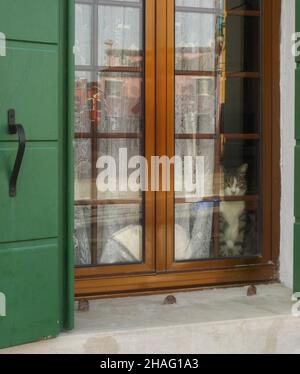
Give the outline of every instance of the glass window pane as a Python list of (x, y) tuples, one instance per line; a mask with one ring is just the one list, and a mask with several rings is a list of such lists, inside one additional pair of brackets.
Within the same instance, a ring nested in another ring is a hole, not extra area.
[[(254, 256), (259, 255), (260, 247), (257, 227), (261, 216), (260, 173), (262, 100), (261, 47), (261, 34), (260, 1), (239, 2), (235, 1), (218, 1), (176, 0), (175, 36), (175, 155), (182, 157), (186, 155), (193, 156), (195, 164), (197, 156), (204, 156), (204, 196), (193, 195), (184, 188), (175, 194), (175, 206), (174, 255), (176, 261), (186, 261), (212, 258)], [(195, 181), (195, 168), (187, 172), (185, 177)], [(178, 177), (178, 173), (175, 168), (175, 187)]]
[(186, 7), (199, 9), (203, 8), (204, 9), (222, 9), (224, 0), (176, 0), (176, 8)]
[(226, 23), (226, 70), (230, 72), (260, 72), (260, 17), (233, 15), (235, 16), (228, 16)]
[(129, 204), (125, 205), (106, 205), (98, 208), (98, 263), (104, 265), (113, 264), (136, 263), (141, 263), (143, 259), (143, 213), (140, 205), (134, 205)]
[[(175, 152), (176, 156), (180, 156), (182, 160), (182, 167), (180, 175), (176, 174), (175, 176), (175, 180), (182, 180), (183, 182), (181, 190), (176, 192), (176, 198), (186, 198), (184, 199), (196, 198), (200, 199), (204, 197), (212, 197), (214, 194), (214, 173), (215, 151), (214, 140), (179, 139), (176, 139), (175, 144)], [(201, 180), (197, 180), (196, 169), (196, 157), (202, 157), (204, 166), (203, 171), (205, 173), (200, 175)], [(202, 182), (204, 179), (204, 196), (198, 196), (196, 190), (197, 184)], [(183, 162), (186, 155), (192, 157), (193, 163), (192, 167), (190, 168), (188, 163)], [(195, 191), (191, 191), (194, 186)]]
[[(189, 204), (177, 204), (175, 211), (175, 261), (179, 262), (186, 261), (192, 261), (215, 258), (227, 258), (254, 257), (260, 255), (260, 246), (258, 238), (259, 216), (258, 205), (256, 201), (250, 202), (241, 201), (229, 202), (222, 202), (218, 203), (214, 202), (201, 202)], [(219, 227), (216, 234), (214, 227)], [(218, 221), (215, 226), (216, 219)]]
[(142, 114), (143, 110), (142, 93), (142, 79), (140, 74), (130, 74), (126, 73), (122, 74), (118, 73), (112, 74), (103, 73), (105, 74), (99, 74), (99, 89), (103, 94), (103, 98), (100, 103), (101, 115), (99, 120), (98, 131), (102, 133), (138, 133), (142, 131)]
[[(136, 192), (132, 191), (128, 186), (129, 179), (134, 169), (127, 169), (128, 162), (131, 158), (142, 155), (141, 143), (139, 139), (101, 139), (98, 143), (98, 157), (111, 157), (115, 162), (117, 175), (116, 178), (111, 178), (111, 181), (115, 184), (116, 190), (115, 192), (100, 192), (100, 183), (97, 185), (98, 189), (98, 199), (102, 200), (105, 199), (124, 199), (129, 200), (141, 198), (141, 191)], [(105, 185), (101, 186), (101, 190), (107, 186), (107, 179), (105, 179)], [(98, 173), (106, 169), (106, 167), (103, 169), (99, 169)], [(140, 183), (138, 179), (136, 183)]]
[(261, 83), (260, 79), (232, 78), (227, 78), (226, 85), (225, 102), (223, 106), (223, 113), (221, 126), (224, 133), (249, 134), (260, 132), (261, 122)]
[(76, 4), (75, 7), (75, 65), (87, 65), (91, 64), (91, 40), (92, 30), (91, 26), (92, 20), (92, 8), (90, 5), (82, 4)]
[(92, 83), (91, 78), (91, 74), (88, 72), (77, 71), (75, 75), (75, 133), (89, 133), (91, 130), (91, 113), (93, 102), (91, 91)]
[(177, 134), (215, 134), (216, 103), (215, 94), (216, 94), (215, 79), (212, 77), (204, 77), (176, 76), (175, 80), (176, 86), (175, 93), (175, 117), (176, 121), (175, 125)]
[[(135, 263), (144, 261), (143, 242), (144, 197), (140, 189), (141, 180), (137, 175), (133, 191), (126, 184), (128, 179), (136, 169), (127, 169), (127, 165), (123, 166), (120, 174), (119, 166), (120, 162), (119, 153), (120, 148), (127, 153), (128, 163), (132, 156), (140, 156), (144, 154), (144, 94), (143, 90), (144, 24), (144, 0), (113, 0), (104, 3), (97, 0), (92, 0), (83, 4), (78, 0), (76, 4), (76, 39), (75, 116), (75, 199), (76, 213), (75, 248), (76, 262), (78, 266)], [(101, 159), (104, 155), (114, 161), (117, 171), (109, 175), (115, 187), (114, 191), (103, 191), (107, 184), (101, 180)], [(129, 245), (126, 241), (126, 235), (133, 240), (132, 248), (133, 252), (125, 254)]]
[(194, 260), (209, 259), (211, 256), (213, 248), (213, 226), (214, 206), (214, 202), (197, 202), (199, 203), (187, 204), (177, 204), (175, 210), (175, 261), (187, 261)]
[(142, 17), (140, 4), (136, 2), (131, 5), (127, 4), (123, 6), (99, 6), (98, 11), (98, 28), (99, 32), (98, 37), (98, 64), (101, 66), (120, 66), (141, 67), (142, 59), (143, 38), (142, 25)]
[(176, 70), (209, 71), (215, 71), (216, 66), (215, 55), (216, 46), (215, 41), (217, 16), (210, 14), (191, 12), (186, 12), (176, 11), (175, 30), (176, 49), (175, 54), (175, 62)]
[(235, 202), (224, 202), (220, 203), (219, 226), (219, 252), (218, 256), (221, 258), (226, 258), (230, 257), (234, 258), (243, 257), (251, 257), (260, 255), (260, 246), (258, 238), (259, 211), (257, 203), (248, 203), (244, 201), (237, 201)]
[(81, 139), (75, 141), (75, 200), (83, 200), (91, 198), (91, 169), (92, 165), (91, 164), (92, 160), (91, 157), (91, 142), (88, 138), (83, 140)]
[(260, 8), (260, 6), (261, 0), (246, 0), (242, 1), (238, 0), (227, 0), (227, 6), (228, 10), (259, 10)]
[(75, 259), (75, 266), (87, 266), (91, 264), (91, 208), (88, 206), (75, 206), (75, 210), (74, 212), (75, 216), (74, 235)]
[[(255, 140), (226, 140), (223, 147), (222, 165), (223, 171), (223, 178), (225, 195), (232, 196), (255, 195), (259, 193), (260, 175), (259, 171), (260, 151), (260, 142)], [(224, 195), (223, 190), (220, 194)]]

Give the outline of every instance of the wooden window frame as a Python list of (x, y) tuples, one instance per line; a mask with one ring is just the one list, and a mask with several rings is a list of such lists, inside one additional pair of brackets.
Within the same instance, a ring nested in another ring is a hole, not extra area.
[[(270, 16), (264, 18), (263, 63), (263, 118), (262, 135), (264, 142), (261, 174), (264, 180), (262, 192), (264, 205), (263, 232), (263, 257), (254, 258), (197, 261), (185, 263), (175, 263), (173, 256), (174, 193), (159, 192), (146, 194), (145, 201), (146, 216), (145, 235), (146, 258), (145, 265), (130, 265), (78, 268), (75, 272), (75, 294), (77, 298), (91, 298), (108, 297), (132, 294), (143, 294), (166, 291), (172, 289), (185, 290), (220, 285), (224, 286), (248, 283), (278, 281), (278, 273), (280, 214), (280, 96), (279, 77), (281, 0), (264, 0), (264, 10), (269, 12)], [(148, 159), (153, 155), (164, 155), (173, 156), (174, 142), (174, 12), (174, 0), (146, 0), (145, 11), (146, 15), (145, 20), (146, 29), (145, 42), (145, 117), (146, 155)], [(238, 11), (237, 16), (247, 15), (257, 16), (254, 11)], [(256, 135), (243, 134), (240, 139), (255, 139)], [(255, 202), (255, 197), (244, 197), (250, 203)], [(221, 142), (221, 136), (217, 141)]]

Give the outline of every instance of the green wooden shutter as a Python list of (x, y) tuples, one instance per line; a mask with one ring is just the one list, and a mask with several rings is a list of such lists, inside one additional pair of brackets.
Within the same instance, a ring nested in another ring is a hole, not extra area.
[[(69, 139), (73, 127), (68, 128), (68, 120), (72, 123), (72, 98), (72, 87), (69, 92), (68, 77), (73, 81), (72, 69), (68, 69), (68, 57), (73, 67), (72, 53), (68, 52), (68, 34), (70, 39), (70, 51), (73, 45), (73, 32), (69, 33), (67, 28), (73, 29), (72, 23), (68, 24), (68, 11), (73, 19), (73, 0), (0, 0), (0, 32), (6, 36), (6, 57), (0, 57), (0, 238), (0, 295), (6, 299), (5, 316), (0, 316), (0, 348), (16, 345), (56, 336), (63, 330), (73, 328), (73, 262), (72, 233), (73, 222), (72, 205), (68, 204), (68, 199), (73, 199), (72, 181), (72, 173), (68, 174), (68, 163), (72, 166), (72, 149)], [(12, 108), (16, 110), (16, 122), (23, 124), (26, 134), (26, 149), (18, 180), (16, 197), (9, 197), (9, 182), (18, 148), (18, 137), (7, 132), (7, 111)]]

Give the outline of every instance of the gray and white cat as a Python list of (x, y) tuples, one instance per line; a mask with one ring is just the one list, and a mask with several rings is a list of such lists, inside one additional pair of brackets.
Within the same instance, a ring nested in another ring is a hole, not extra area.
[[(235, 202), (222, 202), (220, 205), (220, 255), (223, 257), (234, 257), (241, 256), (245, 249), (245, 235), (247, 222), (246, 205), (244, 201), (239, 201)], [(222, 185), (221, 183), (224, 196), (244, 196), (247, 191), (247, 182), (246, 177), (248, 169), (248, 164), (244, 164), (236, 169), (228, 169), (222, 168), (222, 173), (221, 177)]]

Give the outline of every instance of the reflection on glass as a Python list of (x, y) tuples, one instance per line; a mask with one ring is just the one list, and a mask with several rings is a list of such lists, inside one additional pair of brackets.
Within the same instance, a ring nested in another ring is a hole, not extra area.
[(91, 141), (88, 139), (79, 139), (81, 140), (76, 140), (75, 145), (75, 199), (78, 200), (91, 199), (91, 166), (92, 168), (91, 161)]
[(76, 4), (75, 9), (75, 61), (76, 65), (89, 65), (91, 62), (91, 27), (92, 13), (92, 9), (91, 5), (83, 4)]
[(215, 133), (215, 112), (216, 108), (215, 91), (215, 79), (210, 77), (202, 77), (176, 76), (176, 83), (175, 112), (176, 110), (175, 121), (176, 133), (185, 133), (194, 134), (198, 133), (207, 134), (211, 134)]
[(81, 266), (142, 263), (144, 259), (143, 248), (143, 235), (144, 201), (142, 192), (126, 192), (120, 189), (120, 181), (124, 187), (127, 175), (119, 175), (119, 170), (113, 175), (116, 191), (105, 191), (99, 175), (105, 168), (101, 169), (97, 164), (100, 156), (109, 156), (114, 158), (118, 169), (119, 163), (119, 149), (127, 150), (127, 157), (144, 155), (143, 124), (143, 60), (144, 50), (143, 0), (123, 0), (107, 2), (102, 6), (98, 0), (92, 0), (85, 3), (76, 0), (76, 36), (75, 127), (75, 247), (76, 265)]
[(101, 102), (101, 115), (99, 121), (99, 132), (128, 133), (137, 133), (142, 131), (142, 124), (141, 119), (143, 103), (142, 102), (142, 94), (141, 90), (142, 80), (139, 74), (106, 74), (99, 74), (99, 88), (102, 93), (103, 98)]
[(91, 92), (91, 78), (90, 73), (86, 72), (76, 72), (75, 81), (75, 132), (79, 133), (90, 132), (91, 128), (91, 113), (92, 107)]
[(209, 71), (215, 71), (215, 52), (216, 48), (215, 39), (217, 16), (213, 14), (208, 14), (192, 12), (186, 12), (176, 11), (175, 31), (176, 43), (175, 62), (176, 70)]
[(74, 212), (75, 216), (74, 235), (75, 260), (75, 265), (80, 266), (87, 265), (91, 265), (91, 208), (88, 206), (76, 206)]
[(223, 5), (224, 0), (176, 0), (176, 6), (177, 8), (182, 7), (186, 7), (199, 9), (203, 8), (210, 9), (220, 9), (224, 6)]
[(99, 20), (98, 27), (99, 33), (98, 38), (100, 47), (98, 50), (98, 62), (99, 66), (118, 66), (141, 67), (142, 59), (142, 27), (141, 6), (137, 1), (133, 6), (99, 6), (98, 11), (100, 15), (98, 19)]

